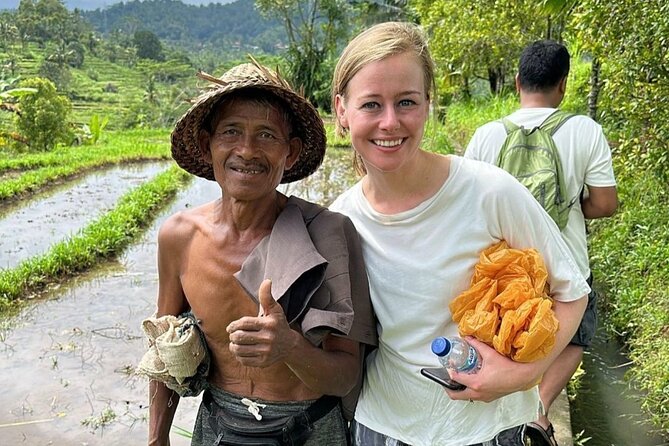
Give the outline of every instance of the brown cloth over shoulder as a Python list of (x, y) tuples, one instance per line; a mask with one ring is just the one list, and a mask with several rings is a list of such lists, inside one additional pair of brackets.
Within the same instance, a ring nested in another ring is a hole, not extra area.
[(518, 362), (530, 362), (544, 358), (554, 346), (558, 323), (552, 308), (553, 302), (549, 294), (548, 273), (542, 258), (536, 249), (513, 249), (503, 240), (482, 252), (469, 288), (453, 300), (449, 305), (454, 321), (458, 323), (460, 336), (470, 335), (491, 346), (500, 353)]

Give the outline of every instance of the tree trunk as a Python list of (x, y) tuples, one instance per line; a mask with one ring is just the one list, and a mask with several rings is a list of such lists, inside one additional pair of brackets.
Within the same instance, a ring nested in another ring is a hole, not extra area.
[(504, 85), (504, 81), (503, 70), (499, 67), (488, 67), (488, 77), (490, 88), (492, 94), (497, 96), (502, 92)]
[(588, 116), (592, 118), (593, 120), (597, 120), (597, 114), (598, 98), (601, 87), (600, 76), (600, 71), (601, 65), (598, 58), (594, 57), (591, 65), (590, 82), (590, 91), (588, 95)]
[(465, 99), (467, 100), (471, 99), (471, 92), (469, 78), (468, 76), (463, 76), (462, 81), (463, 81), (462, 86), (462, 93)]

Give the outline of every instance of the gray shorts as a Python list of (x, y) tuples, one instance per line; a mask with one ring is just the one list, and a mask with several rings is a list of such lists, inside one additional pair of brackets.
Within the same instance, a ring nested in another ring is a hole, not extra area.
[(591, 291), (588, 296), (588, 301), (586, 309), (580, 324), (574, 336), (570, 342), (571, 345), (575, 345), (583, 347), (585, 349), (590, 346), (594, 338), (597, 326), (597, 306), (598, 294), (592, 287), (592, 273), (587, 280), (588, 284), (591, 288)]
[[(375, 431), (362, 424), (354, 420), (351, 425), (352, 442), (353, 446), (412, 446), (408, 444)], [(525, 425), (521, 425), (499, 432), (492, 440), (470, 446), (522, 446), (525, 444), (523, 439), (524, 437)]]
[[(348, 429), (341, 412), (341, 405), (337, 406), (313, 424), (314, 430), (304, 446), (344, 446), (348, 444)], [(260, 414), (268, 419), (281, 417), (296, 414), (310, 406), (316, 400), (279, 402), (253, 399), (255, 403), (267, 405), (260, 409)], [(255, 420), (254, 416), (248, 411), (248, 407), (241, 402), (242, 397), (219, 389), (209, 387), (205, 392), (209, 392), (217, 405), (229, 413), (233, 413), (239, 416)], [(202, 403), (199, 408), (194, 428), (191, 446), (214, 445), (217, 437), (209, 423), (209, 412)]]

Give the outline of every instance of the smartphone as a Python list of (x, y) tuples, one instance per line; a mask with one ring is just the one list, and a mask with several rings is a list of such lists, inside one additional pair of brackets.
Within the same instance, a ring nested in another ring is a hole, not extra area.
[(453, 380), (451, 380), (447, 370), (443, 367), (438, 367), (434, 368), (422, 368), (420, 371), (422, 375), (451, 390), (458, 391), (464, 390), (466, 386)]

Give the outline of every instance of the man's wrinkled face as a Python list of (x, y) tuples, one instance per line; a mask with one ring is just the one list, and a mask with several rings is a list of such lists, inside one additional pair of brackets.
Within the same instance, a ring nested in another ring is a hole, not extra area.
[(222, 103), (214, 113), (211, 132), (203, 130), (200, 135), (200, 145), (204, 159), (212, 164), (216, 180), (230, 197), (242, 200), (258, 199), (274, 192), (283, 177), (284, 171), (290, 169), (299, 157), (302, 145), (300, 138), (290, 136), (290, 125), (281, 109), (249, 99), (239, 98)]

